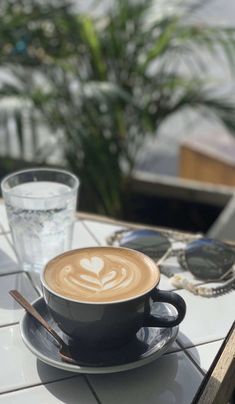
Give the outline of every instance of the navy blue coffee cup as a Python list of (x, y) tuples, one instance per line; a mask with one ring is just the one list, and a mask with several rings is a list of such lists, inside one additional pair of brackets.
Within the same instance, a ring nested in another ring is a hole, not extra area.
[[(121, 301), (95, 302), (79, 301), (79, 295), (77, 300), (61, 295), (54, 291), (47, 283), (44, 276), (46, 268), (54, 261), (52, 260), (47, 264), (41, 276), (41, 281), (44, 298), (50, 312), (53, 318), (63, 332), (73, 339), (80, 343), (91, 346), (110, 347), (115, 347), (120, 346), (131, 340), (142, 327), (173, 327), (179, 324), (183, 320), (186, 310), (186, 305), (182, 297), (175, 293), (158, 289), (158, 285), (160, 278), (160, 273), (158, 268), (150, 258), (137, 251), (117, 247), (99, 247), (95, 249), (97, 255), (97, 250), (110, 249), (124, 253), (128, 250), (128, 254), (133, 254), (141, 260), (144, 258), (148, 260), (150, 265), (154, 265), (157, 275), (154, 282), (148, 290), (137, 296), (133, 296)], [(175, 307), (177, 314), (173, 318), (169, 317), (159, 317), (151, 314), (151, 309), (156, 305), (162, 302), (169, 303)], [(92, 248), (75, 250), (62, 254), (56, 258), (57, 260), (61, 257), (65, 258), (67, 254), (76, 253), (87, 250), (92, 251)]]

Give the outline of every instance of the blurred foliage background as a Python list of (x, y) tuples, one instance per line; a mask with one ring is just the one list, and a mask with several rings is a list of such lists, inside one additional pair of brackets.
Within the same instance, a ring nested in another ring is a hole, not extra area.
[[(223, 87), (207, 74), (208, 69), (202, 56), (204, 51), (209, 52), (218, 64), (218, 50), (234, 70), (235, 63), (235, 30), (231, 28), (205, 26), (195, 23), (190, 17), (200, 5), (196, 3), (187, 6), (181, 1), (163, 2), (159, 0), (117, 0), (97, 14), (96, 9), (100, 2), (95, 0), (91, 11), (79, 12), (75, 4), (60, 0), (17, 0), (0, 0), (0, 66), (7, 74), (1, 79), (0, 92), (0, 129), (10, 150), (12, 146), (10, 142), (9, 129), (12, 124), (17, 136), (15, 140), (23, 158), (27, 131), (30, 135), (34, 164), (44, 164), (57, 146), (62, 153), (66, 166), (80, 177), (89, 210), (122, 218), (129, 208), (130, 182), (138, 154), (147, 138), (156, 136), (161, 124), (178, 111), (190, 108), (197, 109), (200, 114), (219, 120), (233, 133), (235, 126), (235, 106), (228, 92), (223, 91)], [(51, 145), (46, 136), (42, 139), (41, 126), (55, 138), (56, 142)]]

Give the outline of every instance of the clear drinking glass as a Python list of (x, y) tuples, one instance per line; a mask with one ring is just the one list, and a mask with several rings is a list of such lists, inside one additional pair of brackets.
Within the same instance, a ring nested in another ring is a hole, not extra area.
[(16, 172), (4, 178), (1, 184), (2, 192), (6, 207), (10, 227), (14, 245), (19, 263), (25, 271), (40, 272), (48, 260), (65, 251), (71, 249), (72, 234), (76, 207), (79, 182), (76, 176), (66, 171), (62, 170), (42, 168), (35, 168)]

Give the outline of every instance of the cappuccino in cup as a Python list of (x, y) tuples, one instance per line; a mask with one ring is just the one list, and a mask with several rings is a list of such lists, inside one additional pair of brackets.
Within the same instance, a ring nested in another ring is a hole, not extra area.
[(66, 298), (82, 302), (98, 302), (102, 303), (120, 301), (134, 298), (147, 292), (155, 286), (159, 281), (159, 274), (154, 263), (148, 257), (130, 250), (125, 250), (109, 247), (102, 249), (98, 247), (72, 251), (64, 254), (52, 260), (47, 266), (45, 270), (44, 277), (46, 283), (51, 290)]
[[(157, 288), (160, 278), (159, 269), (151, 259), (142, 253), (134, 250), (118, 247), (89, 247), (70, 251), (60, 255), (48, 262), (41, 276), (41, 281), (44, 298), (52, 317), (62, 331), (77, 342), (95, 349), (99, 347), (118, 347), (129, 341), (143, 327), (173, 327), (181, 322), (185, 314), (185, 302), (180, 296), (172, 292), (162, 291)], [(177, 309), (177, 316), (171, 319), (151, 315), (151, 306), (160, 302), (171, 303)]]

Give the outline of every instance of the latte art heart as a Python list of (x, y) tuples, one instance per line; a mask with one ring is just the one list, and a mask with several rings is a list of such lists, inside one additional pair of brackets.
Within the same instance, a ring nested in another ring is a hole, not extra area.
[(48, 285), (58, 294), (82, 302), (108, 302), (119, 301), (137, 295), (149, 289), (158, 279), (155, 272), (155, 263), (150, 264), (144, 261), (149, 259), (145, 255), (141, 262), (141, 256), (130, 250), (126, 250), (112, 247), (97, 247), (71, 251), (54, 259), (47, 266), (45, 272), (45, 279)]
[(101, 258), (94, 256), (89, 259), (90, 258), (84, 258), (80, 260), (80, 265), (85, 269), (98, 275), (103, 268), (104, 266), (104, 262)]

